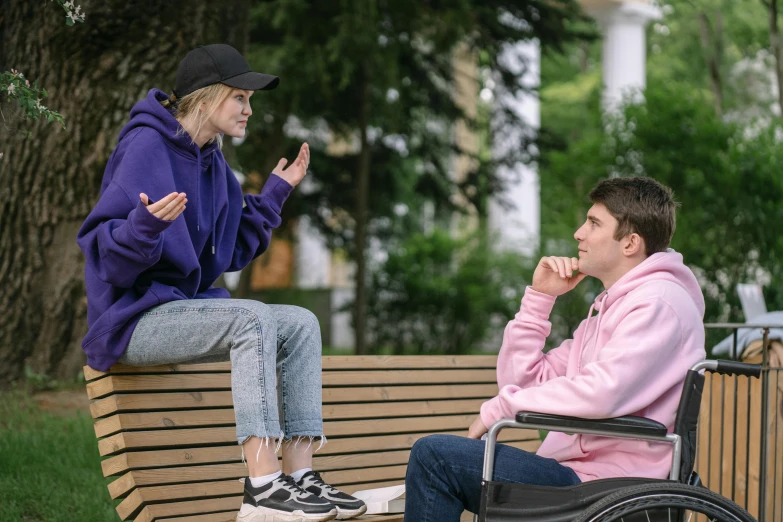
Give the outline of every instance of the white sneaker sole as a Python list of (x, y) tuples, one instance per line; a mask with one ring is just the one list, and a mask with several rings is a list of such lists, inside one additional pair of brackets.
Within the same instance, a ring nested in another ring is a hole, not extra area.
[(331, 520), (335, 518), (337, 514), (336, 508), (327, 513), (319, 514), (307, 514), (299, 510), (292, 512), (285, 512), (263, 507), (252, 507), (244, 503), (237, 515), (236, 522), (323, 522)]
[(366, 504), (360, 508), (353, 510), (348, 510), (342, 509), (336, 506), (337, 508), (337, 515), (336, 520), (344, 520), (359, 516), (365, 513), (367, 509)]

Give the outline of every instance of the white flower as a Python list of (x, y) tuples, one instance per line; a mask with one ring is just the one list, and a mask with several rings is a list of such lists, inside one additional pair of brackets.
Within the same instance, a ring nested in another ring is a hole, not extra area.
[(10, 84), (8, 87), (8, 94), (12, 94), (13, 93), (15, 89), (15, 85), (14, 84)]
[(70, 11), (71, 10), (75, 7), (74, 6), (73, 2), (69, 0), (63, 4), (63, 7)]
[(4, 153), (0, 152), (0, 159), (2, 159), (4, 155)]
[(74, 11), (77, 16), (81, 16), (82, 15), (81, 11), (81, 7), (80, 6), (76, 6), (75, 11)]

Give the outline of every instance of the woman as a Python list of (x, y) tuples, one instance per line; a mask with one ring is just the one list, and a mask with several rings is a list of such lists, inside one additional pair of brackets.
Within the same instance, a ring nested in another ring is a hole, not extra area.
[[(321, 403), (321, 343), (319, 325), (313, 314), (299, 307), (268, 305), (252, 300), (230, 299), (227, 290), (211, 286), (223, 272), (240, 270), (268, 248), (272, 229), (280, 225), (281, 205), (305, 175), (310, 156), (306, 142), (289, 168), (281, 158), (259, 195), (245, 196), (220, 151), (222, 136), (243, 137), (252, 112), (249, 101), (254, 91), (275, 89), (279, 78), (251, 71), (241, 54), (227, 44), (202, 46), (189, 53), (179, 64), (173, 96), (152, 88), (147, 97), (135, 105), (107, 165), (99, 200), (79, 231), (78, 242), (85, 255), (89, 330), (82, 344), (91, 367), (104, 371), (117, 362), (136, 366), (230, 360), (237, 435), (250, 471), (237, 521), (318, 521), (358, 516), (367, 509), (362, 502), (327, 485), (312, 468), (312, 440), (317, 436), (324, 443)], [(276, 454), (282, 444), (282, 472)]]

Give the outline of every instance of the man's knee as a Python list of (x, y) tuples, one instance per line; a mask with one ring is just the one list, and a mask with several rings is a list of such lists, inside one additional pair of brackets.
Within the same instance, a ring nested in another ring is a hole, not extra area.
[(410, 461), (421, 465), (425, 468), (431, 468), (446, 457), (447, 459), (446, 451), (449, 446), (448, 442), (449, 436), (445, 435), (434, 434), (418, 439), (414, 444), (411, 450)]

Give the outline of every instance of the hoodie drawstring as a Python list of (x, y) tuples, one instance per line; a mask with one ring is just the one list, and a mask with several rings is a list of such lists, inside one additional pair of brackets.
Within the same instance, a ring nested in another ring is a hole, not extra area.
[[(197, 201), (199, 205), (201, 201), (200, 194), (200, 187), (201, 165), (201, 158), (200, 149), (197, 149), (197, 175), (196, 179), (197, 185)], [(197, 218), (197, 231), (200, 231), (200, 213), (197, 208), (196, 212)]]
[(214, 171), (211, 173), (212, 191), (212, 215), (213, 223), (211, 236), (212, 246), (212, 254), (215, 255), (215, 240), (216, 234), (217, 218), (215, 200), (215, 176)]
[[(211, 204), (212, 216), (213, 224), (211, 232), (211, 240), (212, 254), (215, 255), (216, 251), (216, 230), (217, 220), (215, 198), (215, 177), (212, 173), (211, 178), (212, 189)], [(200, 193), (200, 181), (202, 169), (201, 158), (201, 152), (199, 148), (197, 151), (197, 161), (198, 165), (197, 170), (197, 200), (201, 202)], [(197, 231), (200, 231), (200, 212), (197, 211)]]
[(580, 371), (582, 368), (582, 362), (584, 355), (588, 348), (592, 347), (594, 350), (597, 343), (601, 320), (602, 316), (603, 306), (608, 296), (608, 292), (605, 292), (603, 297), (597, 302), (598, 306), (596, 308), (596, 302), (593, 303), (590, 308), (588, 313), (587, 322), (585, 329), (586, 334), (589, 328), (589, 323), (594, 310), (598, 310), (597, 322), (591, 345), (585, 344), (583, 349), (580, 354), (578, 368)]

